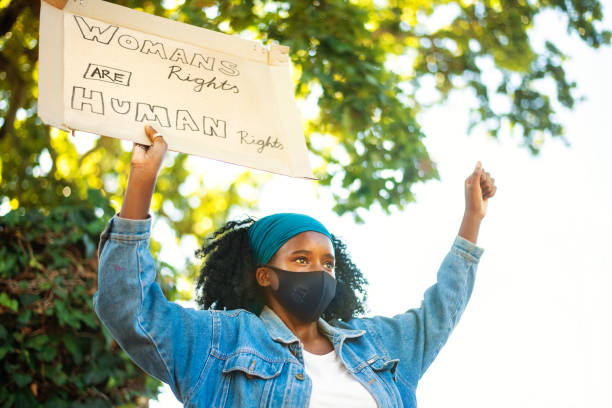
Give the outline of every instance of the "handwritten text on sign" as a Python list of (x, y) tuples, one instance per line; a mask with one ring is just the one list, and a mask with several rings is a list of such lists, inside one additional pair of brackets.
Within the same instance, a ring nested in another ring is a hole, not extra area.
[(79, 130), (146, 144), (150, 143), (144, 133), (144, 124), (150, 124), (163, 134), (171, 151), (182, 152), (296, 177), (312, 178), (300, 116), (295, 103), (293, 84), (290, 77), (288, 48), (276, 44), (265, 48), (261, 43), (170, 20), (101, 0), (81, 0), (53, 5), (41, 1), (39, 59), (38, 114), (45, 123), (67, 130)]
[[(72, 85), (70, 105), (72, 110), (106, 116), (124, 115), (140, 123), (155, 123), (162, 128), (172, 128), (177, 131), (201, 132), (201, 135), (233, 140), (241, 145), (252, 146), (255, 152), (262, 153), (267, 149), (283, 150), (282, 138), (255, 132), (239, 127), (240, 120), (233, 129), (228, 120), (215, 114), (217, 106), (216, 102), (223, 97), (225, 102), (230, 97), (241, 98), (240, 67), (235, 62), (196, 50), (190, 50), (163, 39), (144, 38), (143, 34), (79, 16), (73, 15), (74, 24), (78, 29), (82, 41), (87, 41), (96, 55), (100, 55), (99, 49), (106, 47), (121, 55), (134, 54), (138, 59), (138, 65), (144, 65), (146, 76), (141, 74), (141, 82), (135, 74), (124, 67), (110, 66), (107, 62), (103, 64), (88, 62), (84, 67), (82, 78), (86, 80), (99, 81), (123, 87), (138, 86), (189, 90), (200, 98), (196, 106), (201, 109), (206, 107), (209, 113), (195, 113), (193, 108), (170, 107), (167, 103), (131, 100), (121, 96), (108, 87), (104, 89), (92, 82), (86, 86)], [(162, 75), (150, 75), (159, 72), (161, 67), (165, 68)], [(230, 103), (240, 104), (240, 100)]]

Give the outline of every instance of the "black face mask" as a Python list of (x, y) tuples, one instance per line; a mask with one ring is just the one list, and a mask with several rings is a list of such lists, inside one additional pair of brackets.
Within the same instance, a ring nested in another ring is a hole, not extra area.
[(336, 293), (336, 280), (328, 273), (324, 271), (294, 272), (281, 269), (268, 265), (261, 265), (269, 268), (275, 272), (279, 281), (279, 286), (277, 291), (271, 291), (276, 300), (289, 312), (295, 316), (306, 322), (312, 322), (318, 320), (333, 299)]

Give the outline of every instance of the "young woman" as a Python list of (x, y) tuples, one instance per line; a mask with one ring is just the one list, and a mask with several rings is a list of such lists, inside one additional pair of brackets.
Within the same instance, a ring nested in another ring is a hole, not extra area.
[(157, 177), (167, 146), (162, 136), (149, 126), (144, 129), (152, 145), (134, 144), (128, 185), (121, 211), (110, 219), (99, 243), (99, 280), (94, 302), (96, 313), (121, 346), (141, 368), (169, 385), (186, 407), (416, 407), (415, 391), (419, 380), (438, 353), (458, 321), (472, 292), (477, 265), (484, 250), (476, 245), (479, 226), (486, 212), (488, 199), (496, 193), (494, 179), (478, 165), (465, 182), (466, 208), (459, 232), (438, 271), (437, 282), (426, 291), (421, 306), (393, 317), (357, 318), (363, 309), (359, 295), (364, 293), (365, 280), (346, 253), (345, 246), (318, 221), (301, 214), (275, 214), (256, 221), (250, 219), (229, 223), (210, 238), (198, 253), (204, 260), (198, 287), (198, 300), (203, 310), (192, 310), (167, 301), (155, 280), (154, 262), (148, 247), (151, 223), (149, 207)]

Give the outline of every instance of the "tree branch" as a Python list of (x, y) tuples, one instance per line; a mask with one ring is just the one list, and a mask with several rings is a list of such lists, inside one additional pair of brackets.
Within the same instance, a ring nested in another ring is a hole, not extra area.
[(33, 0), (12, 0), (6, 8), (0, 12), (0, 36), (4, 36), (7, 32), (11, 30), (15, 22), (21, 13), (30, 7), (37, 14), (35, 7), (38, 3), (37, 1)]

